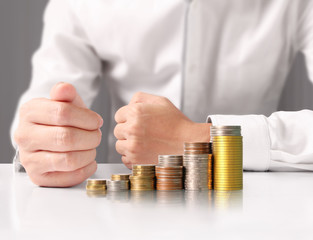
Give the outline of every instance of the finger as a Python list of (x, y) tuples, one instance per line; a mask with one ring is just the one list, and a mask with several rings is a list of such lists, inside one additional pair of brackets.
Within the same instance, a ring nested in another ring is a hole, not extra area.
[(36, 123), (40, 124), (58, 126), (70, 126), (87, 130), (95, 130), (101, 127), (103, 123), (102, 117), (97, 113), (86, 108), (82, 108), (77, 106), (72, 103), (63, 102), (59, 102), (41, 98), (42, 99), (33, 99), (26, 103), (21, 107), (20, 114), (21, 119), (23, 119), (28, 122)]
[(118, 140), (115, 145), (116, 149), (117, 152), (122, 155), (126, 155), (127, 151), (127, 140)]
[(126, 156), (123, 156), (121, 157), (122, 161), (127, 168), (132, 169), (132, 164), (131, 163)]
[(162, 97), (155, 95), (150, 94), (142, 92), (138, 92), (136, 93), (135, 93), (131, 100), (129, 104), (140, 103), (150, 103), (152, 104), (159, 103), (161, 99), (164, 99), (164, 97)]
[(123, 123), (127, 121), (127, 115), (129, 110), (129, 106), (127, 105), (122, 107), (115, 113), (115, 121), (118, 123)]
[(79, 169), (88, 165), (95, 160), (96, 156), (96, 149), (91, 150), (71, 152), (65, 152), (61, 153), (57, 152), (41, 151), (31, 153), (25, 152), (21, 152), (21, 161), (23, 165), (27, 170), (28, 174), (42, 174), (47, 172), (62, 171), (66, 171), (70, 172)]
[(62, 152), (77, 151), (94, 149), (100, 144), (102, 135), (100, 129), (91, 131), (88, 131), (76, 128), (70, 127), (60, 127), (40, 125), (32, 125), (28, 130), (32, 135), (30, 141), (26, 141), (28, 132), (26, 133), (22, 133), (21, 139), (25, 139), (20, 141), (19, 142), (20, 147), (28, 151), (35, 152), (33, 151), (43, 150), (55, 152)]
[(52, 100), (60, 101), (65, 102), (71, 102), (76, 105), (81, 107), (86, 108), (86, 106), (81, 98), (77, 92), (74, 86), (68, 83), (60, 82), (59, 82), (51, 89), (50, 96)]
[(127, 139), (126, 132), (127, 124), (125, 123), (120, 123), (116, 125), (114, 129), (114, 136), (119, 140), (125, 140)]
[(97, 164), (95, 160), (88, 165), (84, 167), (71, 172), (50, 172), (40, 175), (30, 175), (31, 180), (37, 185), (44, 187), (70, 187), (81, 183), (95, 173), (95, 172), (97, 168)]

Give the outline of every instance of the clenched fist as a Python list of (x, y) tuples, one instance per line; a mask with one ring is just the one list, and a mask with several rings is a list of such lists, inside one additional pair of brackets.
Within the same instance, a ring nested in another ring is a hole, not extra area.
[(141, 163), (147, 163), (156, 164), (158, 160), (158, 155), (165, 154), (183, 154), (183, 142), (208, 142), (210, 138), (210, 125), (207, 123), (197, 123), (193, 122), (184, 115), (166, 98), (143, 93), (136, 93), (133, 97), (129, 104), (121, 108), (116, 112), (115, 117), (117, 124), (114, 130), (114, 134), (117, 139), (116, 145), (116, 149), (122, 156), (122, 160), (127, 167), (131, 168), (132, 164)]
[(33, 99), (21, 106), (20, 111), (20, 119), (19, 124), (14, 136), (15, 140), (19, 147), (20, 155), (20, 160), (31, 180), (36, 184), (40, 186), (55, 187), (66, 187), (75, 185), (82, 182), (96, 171), (97, 165), (95, 160), (96, 154), (96, 147), (100, 144), (101, 138), (101, 133), (100, 128), (103, 123), (102, 117), (96, 113), (86, 108), (82, 100), (72, 85), (65, 83), (59, 83), (52, 88), (50, 95), (52, 99), (39, 98), (41, 99)]

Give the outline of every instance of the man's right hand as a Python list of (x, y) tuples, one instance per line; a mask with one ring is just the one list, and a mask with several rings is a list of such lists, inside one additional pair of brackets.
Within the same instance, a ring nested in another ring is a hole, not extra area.
[(96, 154), (96, 148), (101, 142), (101, 133), (100, 128), (103, 123), (101, 116), (87, 108), (73, 86), (66, 83), (59, 83), (53, 87), (50, 94), (51, 99), (39, 98), (41, 99), (33, 99), (21, 106), (19, 124), (14, 136), (15, 140), (19, 147), (20, 156), (20, 160), (31, 180), (36, 184), (40, 186), (53, 187), (69, 187), (80, 183), (92, 175), (97, 170), (97, 165), (95, 160)]

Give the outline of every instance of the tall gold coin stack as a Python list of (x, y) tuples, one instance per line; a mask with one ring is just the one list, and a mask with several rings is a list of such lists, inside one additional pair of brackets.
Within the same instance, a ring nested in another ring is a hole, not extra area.
[(241, 126), (211, 126), (211, 134), (213, 142), (214, 169), (214, 189), (223, 191), (236, 190), (241, 190), (243, 187), (243, 169), (242, 164), (243, 160), (242, 145)]
[(158, 160), (159, 158), (159, 165), (157, 165), (155, 170), (156, 172), (156, 177), (157, 181), (156, 188), (158, 190), (181, 190), (183, 187), (183, 156), (181, 155), (159, 155)]
[(155, 165), (141, 165), (137, 164), (139, 165), (133, 165), (132, 175), (129, 177), (131, 184), (131, 190), (143, 191), (146, 190), (154, 190), (155, 188)]
[(210, 143), (206, 142), (198, 142), (194, 143), (184, 143), (184, 149), (183, 164), (185, 171), (185, 180), (184, 182), (186, 190), (207, 190), (208, 188), (210, 176), (208, 176), (209, 170), (209, 159), (213, 160), (209, 156)]

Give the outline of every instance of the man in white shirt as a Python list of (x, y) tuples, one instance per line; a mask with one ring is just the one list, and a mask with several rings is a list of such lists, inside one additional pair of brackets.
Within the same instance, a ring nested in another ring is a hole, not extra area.
[(109, 136), (110, 151), (109, 158), (113, 158), (115, 150), (122, 155), (122, 160), (128, 168), (134, 163), (156, 163), (158, 154), (173, 154), (182, 153), (183, 141), (208, 141), (210, 136), (210, 121), (215, 125), (241, 125), (244, 139), (244, 169), (257, 171), (278, 170), (313, 170), (313, 112), (308, 110), (296, 112), (276, 112), (279, 98), (290, 68), (296, 55), (300, 51), (304, 53), (310, 78), (313, 79), (313, 1), (280, 1), (242, 0), (238, 1), (216, 0), (171, 0), (98, 1), (70, 0), (51, 0), (45, 13), (45, 24), (42, 43), (33, 60), (33, 78), (30, 86), (21, 99), (11, 131), (14, 146), (19, 149), (19, 158), (33, 182), (42, 186), (70, 186), (80, 183), (96, 171), (95, 153), (101, 139), (102, 118), (88, 108), (98, 93), (100, 79), (104, 79), (109, 87), (112, 106), (112, 121), (109, 132), (114, 133)]

